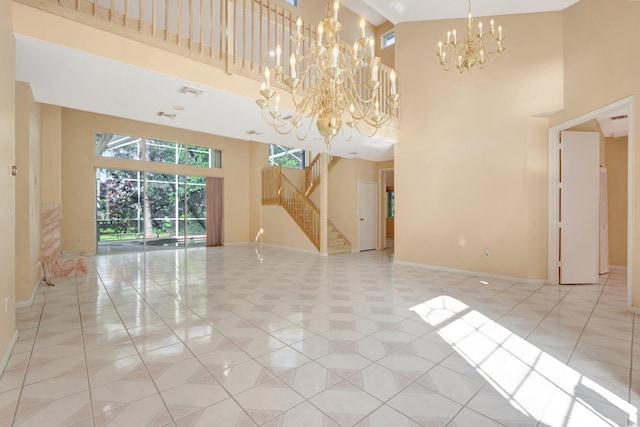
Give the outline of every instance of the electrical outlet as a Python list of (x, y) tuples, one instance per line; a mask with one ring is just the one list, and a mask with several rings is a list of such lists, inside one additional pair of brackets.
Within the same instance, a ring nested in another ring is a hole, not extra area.
[(484, 254), (487, 258), (488, 257), (490, 256), (490, 252), (489, 248), (485, 248), (484, 250)]

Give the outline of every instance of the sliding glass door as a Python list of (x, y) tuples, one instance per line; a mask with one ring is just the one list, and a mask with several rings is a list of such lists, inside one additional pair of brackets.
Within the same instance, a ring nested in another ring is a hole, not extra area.
[(96, 230), (98, 246), (97, 252), (138, 251), (143, 250), (144, 240), (144, 229), (143, 216), (141, 209), (144, 191), (143, 186), (143, 175), (137, 171), (102, 169), (96, 169), (96, 176), (97, 218)]
[(185, 220), (186, 231), (185, 234), (187, 243), (189, 247), (198, 246), (205, 246), (206, 241), (207, 219), (207, 204), (206, 195), (207, 189), (206, 178), (190, 176), (192, 177), (185, 177), (185, 189), (184, 206), (185, 210), (182, 216)]
[(147, 206), (145, 210), (145, 220), (149, 223), (152, 233), (146, 236), (146, 250), (165, 249), (171, 247), (185, 247), (184, 233), (180, 224), (182, 206), (181, 195), (184, 186), (180, 176), (171, 174), (153, 173), (146, 173), (145, 177), (146, 187), (145, 202)]
[(206, 234), (206, 179), (202, 177), (108, 169), (96, 169), (97, 201), (97, 253), (120, 252), (129, 252), (198, 246), (204, 246)]

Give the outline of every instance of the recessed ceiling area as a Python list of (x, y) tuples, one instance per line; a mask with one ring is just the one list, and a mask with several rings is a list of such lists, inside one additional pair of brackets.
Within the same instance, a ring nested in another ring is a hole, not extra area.
[(628, 135), (628, 110), (625, 108), (598, 118), (597, 120), (600, 126), (601, 131), (604, 136), (608, 138), (611, 137), (620, 137)]

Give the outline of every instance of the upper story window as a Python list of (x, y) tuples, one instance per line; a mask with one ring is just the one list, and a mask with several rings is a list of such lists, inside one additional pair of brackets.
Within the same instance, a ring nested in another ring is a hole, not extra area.
[(305, 169), (306, 165), (306, 152), (302, 149), (282, 146), (274, 144), (269, 144), (269, 165), (280, 165), (284, 167), (299, 169)]
[(288, 3), (296, 7), (298, 6), (298, 0), (284, 0)]
[(95, 132), (95, 155), (103, 157), (123, 158), (134, 160), (144, 160), (152, 162), (168, 163), (172, 164), (216, 168), (222, 168), (221, 151), (207, 147), (176, 143), (137, 137), (119, 135), (103, 132)]
[(393, 30), (388, 31), (382, 35), (381, 40), (381, 46), (383, 49), (390, 46), (394, 45), (396, 40), (395, 33), (395, 29), (391, 29)]

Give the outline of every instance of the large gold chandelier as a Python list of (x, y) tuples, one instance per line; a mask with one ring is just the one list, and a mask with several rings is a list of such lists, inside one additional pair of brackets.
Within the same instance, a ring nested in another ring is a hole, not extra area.
[(504, 40), (502, 26), (498, 26), (496, 31), (494, 20), (490, 20), (490, 29), (488, 32), (483, 30), (483, 24), (479, 21), (477, 34), (473, 34), (473, 21), (471, 13), (471, 0), (469, 0), (468, 16), (466, 22), (466, 34), (463, 38), (459, 38), (455, 29), (447, 33), (447, 38), (446, 42), (439, 41), (438, 46), (439, 50), (437, 54), (440, 63), (443, 68), (448, 71), (455, 67), (461, 73), (466, 70), (469, 71), (476, 65), (482, 69), (487, 61), (493, 59), (490, 57), (496, 53), (500, 54), (505, 50), (501, 43)]
[[(351, 131), (345, 137), (349, 141), (353, 129), (367, 136), (373, 136), (379, 128), (387, 126), (396, 114), (399, 97), (396, 88), (396, 75), (393, 70), (382, 79), (379, 70), (380, 58), (375, 56), (375, 43), (373, 37), (366, 36), (364, 19), (360, 21), (361, 36), (352, 47), (338, 38), (342, 25), (338, 20), (339, 0), (335, 0), (332, 13), (329, 0), (327, 4), (327, 15), (317, 26), (316, 39), (305, 44), (305, 36), (301, 31), (302, 22), (299, 17), (296, 23), (297, 31), (289, 36), (292, 43), (288, 75), (280, 62), (282, 51), (278, 44), (275, 53), (275, 66), (265, 68), (260, 98), (256, 102), (260, 106), (263, 118), (280, 134), (294, 133), (299, 140), (304, 140), (310, 133), (314, 121), (329, 150), (331, 140), (342, 128), (342, 120)], [(280, 96), (275, 89), (289, 94), (295, 109), (294, 113), (283, 115), (279, 110)], [(380, 109), (386, 100), (386, 114)], [(383, 87), (387, 98), (382, 98)]]

